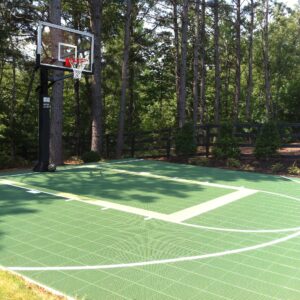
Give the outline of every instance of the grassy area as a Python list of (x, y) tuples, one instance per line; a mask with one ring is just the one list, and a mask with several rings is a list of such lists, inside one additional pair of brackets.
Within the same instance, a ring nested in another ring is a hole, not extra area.
[(50, 293), (42, 288), (31, 283), (27, 282), (21, 277), (17, 275), (4, 271), (0, 271), (0, 300), (7, 300), (62, 300), (67, 298), (54, 295)]

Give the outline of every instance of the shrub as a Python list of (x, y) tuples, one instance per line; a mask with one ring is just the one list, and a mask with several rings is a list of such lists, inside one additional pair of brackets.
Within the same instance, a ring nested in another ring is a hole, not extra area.
[(214, 146), (212, 153), (214, 157), (218, 159), (239, 158), (240, 154), (240, 150), (238, 144), (238, 139), (234, 136), (233, 131), (233, 127), (231, 123), (223, 123), (221, 126), (218, 137), (216, 141), (216, 146)]
[(273, 156), (277, 154), (277, 150), (279, 149), (280, 145), (280, 137), (276, 123), (272, 122), (267, 122), (269, 123), (264, 124), (261, 129), (259, 133), (256, 141), (254, 153), (257, 159), (268, 159)]
[(81, 156), (83, 157), (81, 157), (84, 163), (97, 162), (100, 160), (100, 156), (99, 153), (98, 153), (94, 151), (88, 151), (90, 152), (86, 152)]
[(210, 160), (208, 158), (204, 157), (198, 157), (194, 158), (191, 158), (189, 161), (190, 164), (200, 166), (209, 166), (210, 162)]
[(272, 165), (271, 168), (272, 173), (276, 173), (280, 172), (284, 170), (284, 165), (281, 163), (276, 163)]
[(295, 161), (292, 166), (291, 165), (288, 169), (288, 173), (292, 175), (300, 175), (300, 169), (297, 165), (297, 162)]
[(249, 164), (245, 164), (243, 167), (243, 170), (248, 171), (254, 171), (255, 169), (255, 167)]
[(176, 134), (175, 139), (175, 147), (176, 155), (178, 156), (182, 156), (187, 157), (192, 154), (196, 153), (196, 145), (194, 141), (194, 132), (193, 127), (191, 123), (187, 123), (181, 128), (179, 128)]
[(0, 152), (0, 169), (12, 168), (19, 167), (24, 167), (29, 166), (29, 162), (23, 158), (19, 156), (15, 156), (15, 157), (10, 156), (4, 152)]
[(227, 161), (227, 165), (228, 167), (239, 168), (241, 167), (241, 165), (240, 161), (234, 158), (228, 158)]

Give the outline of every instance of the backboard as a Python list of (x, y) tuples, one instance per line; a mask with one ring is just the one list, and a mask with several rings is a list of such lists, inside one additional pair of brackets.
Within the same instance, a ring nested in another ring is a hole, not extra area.
[(40, 22), (38, 28), (37, 53), (37, 62), (39, 65), (54, 69), (58, 69), (72, 71), (72, 67), (67, 63), (66, 65), (66, 59), (89, 59), (83, 71), (85, 73), (93, 73), (94, 45), (94, 38), (93, 34), (83, 31), (81, 31), (58, 25), (46, 22)]

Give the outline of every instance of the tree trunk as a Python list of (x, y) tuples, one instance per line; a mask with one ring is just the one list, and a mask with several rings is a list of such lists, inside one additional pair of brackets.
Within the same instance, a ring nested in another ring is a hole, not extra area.
[(181, 56), (180, 77), (180, 85), (179, 106), (179, 128), (182, 128), (185, 122), (185, 118), (186, 118), (185, 114), (186, 94), (186, 79), (187, 51), (187, 46), (188, 24), (188, 16), (189, 0), (184, 0), (183, 6), (182, 23), (182, 31), (181, 52)]
[(265, 98), (266, 112), (269, 119), (273, 118), (272, 117), (271, 95), (271, 86), (270, 71), (269, 50), (269, 0), (265, 0), (263, 1), (264, 7), (264, 16), (263, 37), (263, 57), (264, 69), (265, 91)]
[[(62, 138), (63, 120), (63, 94), (64, 84), (63, 80), (61, 80), (56, 82), (53, 86), (52, 90), (51, 113), (50, 136), (50, 161), (54, 164), (59, 165), (63, 164)], [(49, 18), (51, 23), (61, 25), (61, 0), (50, 0), (50, 13)], [(53, 70), (53, 78), (59, 78), (63, 77), (63, 71)], [(55, 48), (59, 47), (55, 41), (59, 38), (53, 34), (51, 37)]]
[(235, 81), (235, 88), (234, 107), (234, 121), (238, 123), (239, 115), (240, 98), (241, 94), (241, 4), (240, 0), (236, 0), (236, 20), (235, 24), (236, 36), (236, 60)]
[(177, 110), (177, 120), (179, 121), (179, 104), (180, 84), (180, 62), (179, 43), (179, 35), (178, 16), (178, 7), (177, 0), (173, 0), (172, 2), (173, 6), (173, 21), (174, 33), (175, 53), (175, 70), (176, 90)]
[(206, 24), (205, 13), (205, 9), (206, 5), (205, 0), (202, 0), (201, 9), (201, 34), (200, 32), (201, 38), (200, 37), (201, 45), (201, 59), (200, 57), (201, 65), (201, 78), (200, 95), (201, 103), (200, 108), (201, 106), (200, 113), (200, 123), (202, 124), (206, 122), (206, 64), (206, 54), (205, 50), (206, 34), (205, 30)]
[(246, 107), (246, 117), (247, 121), (251, 121), (251, 107), (253, 88), (253, 41), (254, 21), (254, 0), (249, 0), (251, 1), (250, 6), (250, 19), (249, 38), (249, 42), (248, 63), (248, 75), (247, 86)]
[(119, 119), (118, 132), (117, 141), (116, 154), (117, 158), (120, 158), (122, 154), (124, 142), (124, 130), (125, 124), (126, 102), (126, 96), (128, 84), (128, 67), (129, 63), (130, 41), (131, 36), (130, 33), (131, 20), (132, 6), (132, 0), (127, 0), (127, 5), (125, 25), (124, 42), (123, 60), (122, 69), (122, 80), (121, 89), (120, 106)]
[(221, 84), (221, 80), (220, 73), (221, 75), (220, 64), (219, 43), (219, 4), (218, 0), (215, 0), (214, 3), (213, 9), (214, 13), (214, 53), (215, 75), (215, 96), (214, 111), (214, 122), (219, 125), (220, 119), (220, 100)]
[(200, 38), (200, 0), (196, 0), (195, 13), (196, 22), (195, 27), (195, 35), (194, 56), (194, 70), (193, 91), (193, 97), (194, 99), (193, 104), (193, 119), (194, 133), (196, 136), (197, 127), (199, 112), (199, 60)]
[[(16, 153), (16, 149), (15, 138), (16, 138), (15, 133), (16, 130), (15, 125), (15, 112), (17, 100), (16, 95), (17, 97), (16, 91), (17, 93), (16, 78), (16, 58), (14, 52), (12, 55), (12, 92), (11, 90), (12, 95), (10, 108), (9, 117), (9, 127), (11, 134), (10, 138), (11, 150), (11, 156), (15, 158)], [(13, 50), (13, 43), (11, 39), (11, 44)]]
[(80, 126), (81, 122), (80, 117), (80, 89), (79, 80), (75, 80), (74, 83), (73, 88), (74, 86), (75, 105), (75, 129), (76, 147), (76, 155), (80, 155), (80, 146), (81, 142), (80, 133)]
[(101, 54), (101, 41), (102, 21), (101, 23), (102, 8), (103, 0), (90, 0), (89, 3), (90, 5), (91, 23), (92, 32), (94, 33), (94, 74), (92, 78), (92, 83), (91, 87), (92, 95), (92, 123), (91, 146), (91, 150), (97, 152), (101, 154), (102, 150), (103, 140), (103, 130), (102, 125), (103, 111), (102, 88), (102, 77)]

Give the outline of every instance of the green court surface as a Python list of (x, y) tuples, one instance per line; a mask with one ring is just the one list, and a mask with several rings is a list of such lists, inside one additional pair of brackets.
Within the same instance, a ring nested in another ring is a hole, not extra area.
[(238, 172), (143, 160), (124, 160), (104, 163), (59, 168), (56, 173), (0, 173), (0, 266), (12, 270), (71, 297), (82, 299), (276, 299), (300, 300), (300, 180), (259, 174)]

